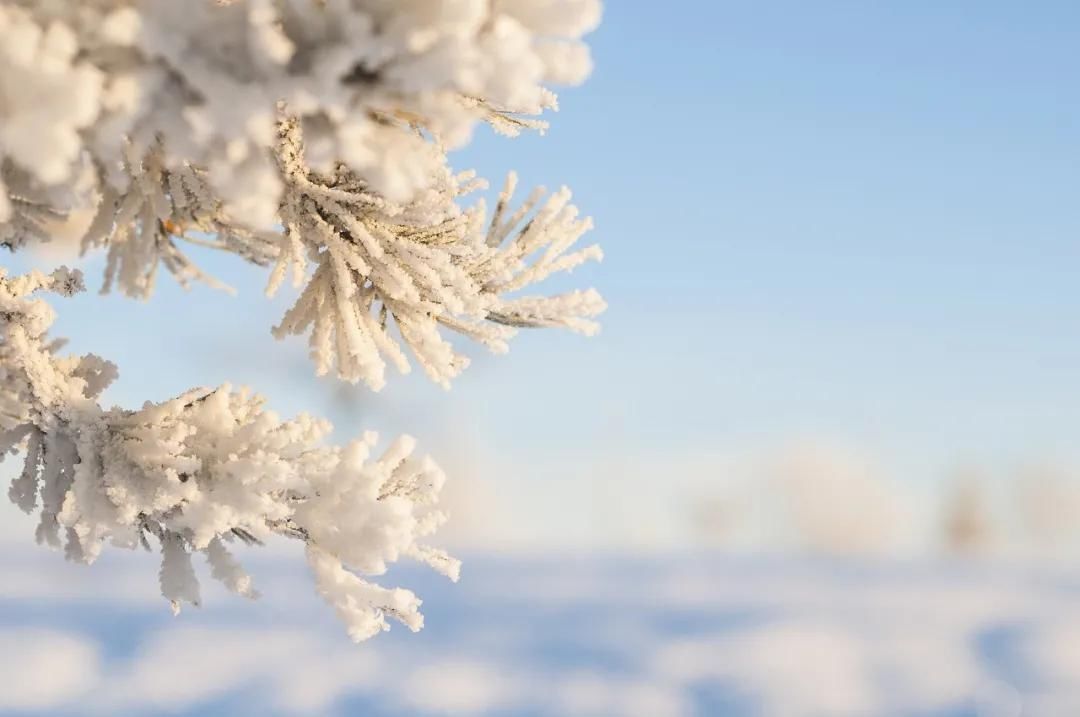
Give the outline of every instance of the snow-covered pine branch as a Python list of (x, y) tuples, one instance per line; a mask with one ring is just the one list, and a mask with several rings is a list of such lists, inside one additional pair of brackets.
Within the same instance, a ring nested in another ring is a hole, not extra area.
[(439, 332), (440, 325), (467, 336), (500, 353), (516, 326), (564, 326), (590, 335), (597, 327), (590, 319), (606, 307), (595, 290), (550, 297), (506, 298), (513, 292), (602, 255), (598, 246), (566, 253), (591, 226), (591, 220), (580, 219), (565, 187), (541, 204), (543, 190), (535, 191), (515, 213), (505, 216), (517, 178), (511, 174), (486, 232), (483, 202), (463, 211), (454, 200), (483, 185), (470, 173), (456, 174), (441, 166), (430, 186), (405, 204), (369, 193), (364, 182), (343, 165), (324, 175), (309, 170), (299, 121), (285, 118), (279, 125), (278, 159), (287, 185), (281, 214), (284, 231), (268, 291), (275, 292), (289, 270), (298, 284), (304, 280), (309, 259), (317, 266), (301, 296), (274, 331), (278, 337), (310, 330), (311, 353), (321, 376), (336, 362), (338, 376), (351, 382), (362, 380), (377, 391), (384, 383), (385, 358), (403, 372), (410, 364), (386, 324), (391, 316), (401, 338), (430, 377), (445, 387), (468, 363)]
[[(476, 121), (486, 121), (506, 135), (546, 126), (534, 116), (557, 105), (548, 84), (581, 82), (591, 66), (581, 36), (599, 20), (598, 0), (416, 0), (388, 3), (377, 0), (250, 0), (225, 3), (154, 0), (6, 0), (0, 4), (0, 62), (4, 99), (0, 106), (0, 193), (0, 241), (10, 247), (47, 237), (50, 224), (72, 213), (85, 224), (83, 248), (108, 247), (105, 292), (114, 284), (133, 297), (149, 297), (161, 266), (185, 284), (193, 279), (224, 286), (200, 271), (184, 251), (185, 244), (208, 244), (260, 265), (274, 264), (270, 290), (278, 287), (288, 266), (299, 285), (313, 264), (314, 277), (275, 335), (301, 333), (312, 327), (311, 345), (318, 372), (382, 387), (386, 360), (405, 372), (409, 363), (386, 327), (387, 316), (427, 374), (444, 386), (468, 363), (438, 331), (439, 324), (502, 352), (514, 326), (561, 326), (588, 333), (605, 304), (593, 290), (560, 296), (506, 299), (505, 295), (600, 254), (598, 247), (561, 256), (591, 224), (578, 218), (565, 189), (553, 195), (523, 228), (497, 214), (485, 236), (483, 203), (463, 209), (457, 200), (485, 183), (449, 170), (445, 151), (466, 141)], [(514, 216), (520, 223), (535, 197)]]
[(0, 268), (0, 459), (17, 449), (25, 453), (24, 469), (12, 484), (8, 495), (23, 511), (38, 513), (37, 540), (64, 549), (69, 559), (91, 564), (107, 543), (128, 549), (158, 543), (162, 554), (160, 581), (162, 593), (178, 611), (181, 602), (199, 603), (199, 587), (191, 563), (192, 553), (204, 553), (214, 577), (239, 594), (254, 598), (253, 584), (225, 546), (237, 540), (252, 544), (274, 535), (303, 540), (319, 593), (335, 608), (353, 638), (359, 641), (387, 628), (387, 615), (416, 630), (422, 625), (418, 598), (407, 590), (383, 588), (359, 576), (379, 574), (402, 556), (417, 558), (456, 580), (459, 562), (420, 542), (438, 528), (445, 516), (435, 507), (445, 476), (429, 458), (414, 458), (412, 438), (399, 437), (380, 456), (373, 455), (377, 437), (371, 432), (342, 448), (322, 445), (329, 423), (303, 415), (285, 422), (263, 407), (262, 398), (226, 385), (215, 389), (195, 389), (169, 401), (132, 410), (102, 408), (95, 399), (116, 375), (115, 366), (94, 356), (57, 357), (45, 334), (55, 318), (49, 305), (29, 295), (43, 289), (66, 295), (82, 288), (81, 274), (64, 270), (8, 278)]
[[(82, 251), (106, 251), (105, 286), (139, 299), (151, 296), (159, 273), (224, 286), (198, 269), (187, 249), (206, 245), (268, 269), (268, 294), (290, 279), (300, 294), (273, 334), (307, 334), (316, 371), (379, 389), (388, 365), (407, 372), (412, 360), (444, 387), (468, 364), (447, 338), (455, 332), (501, 353), (518, 327), (560, 327), (589, 334), (605, 304), (593, 289), (549, 296), (522, 293), (553, 274), (602, 257), (598, 247), (574, 248), (591, 225), (570, 202), (569, 190), (535, 191), (514, 208), (515, 176), (511, 174), (492, 214), (466, 195), (487, 185), (471, 173), (451, 170), (446, 152), (464, 144), (480, 122), (508, 136), (546, 129), (541, 114), (558, 108), (552, 86), (580, 83), (592, 66), (583, 38), (600, 20), (597, 0), (0, 0), (0, 246), (15, 251), (60, 235), (81, 237)], [(327, 424), (304, 417), (281, 423), (255, 396), (223, 386), (131, 411), (101, 409), (95, 398), (116, 374), (111, 364), (95, 357), (61, 358), (43, 341), (52, 311), (30, 292), (75, 290), (76, 273), (1, 278), (0, 449), (26, 451), (26, 469), (13, 485), (11, 499), (41, 516), (38, 540), (65, 547), (70, 557), (91, 562), (106, 540), (129, 546), (154, 540), (162, 546), (162, 591), (175, 603), (199, 600), (189, 554), (204, 551), (214, 576), (241, 594), (254, 595), (250, 581), (227, 552), (226, 543), (280, 534), (304, 540), (319, 589), (360, 639), (382, 627), (386, 614), (418, 627), (417, 598), (364, 582), (357, 574), (380, 573), (385, 563), (407, 554), (454, 575), (458, 565), (442, 552), (418, 543), (443, 519), (434, 506), (443, 478), (432, 462), (413, 459), (410, 440), (398, 440), (380, 458), (371, 458), (373, 435), (340, 449), (321, 446)]]
[(240, 0), (225, 5), (208, 0), (5, 0), (0, 7), (0, 72), (4, 76), (3, 156), (45, 185), (60, 186), (72, 179), (88, 155), (99, 165), (102, 181), (121, 191), (130, 181), (123, 168), (129, 142), (139, 156), (163, 142), (170, 167), (185, 162), (207, 168), (209, 181), (235, 220), (261, 228), (273, 227), (282, 184), (265, 149), (273, 143), (277, 103), (286, 102), (304, 122), (312, 145), (311, 158), (323, 169), (340, 160), (363, 175), (374, 191), (400, 202), (425, 185), (442, 160), (432, 155), (424, 162), (423, 139), (400, 128), (417, 123), (452, 147), (465, 143), (476, 121), (489, 119), (506, 129), (518, 115), (536, 115), (557, 105), (548, 85), (579, 83), (590, 70), (588, 51), (579, 38), (599, 21), (598, 0)]

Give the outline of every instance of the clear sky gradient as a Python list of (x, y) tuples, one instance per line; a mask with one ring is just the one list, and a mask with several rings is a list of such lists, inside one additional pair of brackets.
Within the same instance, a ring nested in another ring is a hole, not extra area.
[(591, 340), (545, 332), (520, 336), (508, 357), (488, 357), (473, 349), (475, 363), (448, 393), (416, 376), (392, 379), (382, 394), (337, 391), (330, 380), (314, 380), (300, 340), (277, 345), (268, 333), (293, 294), (268, 303), (261, 295), (263, 272), (211, 256), (206, 264), (242, 290), (235, 300), (199, 287), (185, 296), (166, 280), (150, 304), (88, 296), (62, 307), (58, 333), (121, 364), (121, 382), (111, 395), (119, 402), (165, 397), (192, 386), (229, 380), (254, 386), (285, 413), (306, 409), (335, 418), (342, 439), (366, 426), (414, 433), (456, 475), (469, 474), (477, 510), (466, 520), (484, 546), (679, 544), (688, 538), (682, 520), (696, 496), (715, 492), (791, 441), (820, 441), (852, 447), (896, 483), (915, 492), (933, 491), (955, 465), (972, 463), (1000, 472), (1032, 460), (1080, 464), (1080, 294), (1076, 279), (1080, 265), (1080, 5), (1073, 3), (641, 2), (611, 1), (593, 41), (596, 70), (586, 87), (565, 92), (548, 135), (508, 140), (484, 131), (453, 160), (460, 167), (475, 166), (496, 185), (505, 171), (517, 168), (524, 186), (569, 184), (607, 254), (603, 265), (579, 269), (571, 283), (598, 285), (610, 303), (602, 335)]

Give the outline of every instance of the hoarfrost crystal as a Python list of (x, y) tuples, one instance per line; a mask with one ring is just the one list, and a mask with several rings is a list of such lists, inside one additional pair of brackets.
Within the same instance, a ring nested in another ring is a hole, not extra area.
[[(446, 151), (465, 144), (479, 122), (507, 136), (547, 127), (540, 115), (558, 106), (550, 85), (580, 83), (592, 66), (582, 37), (599, 22), (599, 0), (88, 0), (0, 0), (0, 245), (15, 252), (76, 228), (84, 252), (107, 252), (103, 290), (147, 299), (163, 271), (185, 285), (195, 280), (228, 288), (200, 270), (188, 251), (194, 246), (214, 248), (268, 269), (268, 294), (292, 283), (298, 297), (273, 331), (276, 336), (307, 335), (315, 371), (378, 390), (387, 382), (387, 364), (404, 373), (415, 362), (434, 381), (447, 387), (469, 361), (448, 339), (459, 334), (500, 353), (520, 327), (561, 327), (591, 335), (605, 303), (593, 289), (549, 296), (520, 293), (540, 281), (602, 256), (598, 246), (574, 247), (592, 225), (570, 202), (570, 191), (535, 191), (514, 208), (516, 176), (510, 175), (492, 213), (468, 195), (487, 186), (472, 173), (451, 170)], [(424, 542), (446, 518), (437, 506), (444, 475), (431, 459), (415, 457), (412, 438), (398, 438), (380, 453), (373, 433), (340, 448), (324, 445), (328, 423), (306, 416), (282, 421), (254, 394), (225, 385), (133, 410), (101, 407), (97, 399), (118, 370), (97, 356), (64, 357), (46, 335), (54, 313), (36, 291), (68, 295), (83, 288), (78, 271), (13, 276), (0, 272), (0, 450), (24, 454), (24, 469), (10, 486), (11, 501), (38, 516), (37, 538), (80, 562), (93, 562), (105, 545), (161, 547), (160, 590), (175, 608), (201, 600), (191, 555), (203, 553), (213, 577), (246, 598), (258, 595), (252, 580), (228, 549), (233, 542), (254, 544), (274, 535), (301, 540), (318, 589), (359, 641), (385, 628), (390, 617), (416, 630), (423, 624), (416, 595), (367, 581), (404, 556), (419, 560), (456, 579), (458, 561)]]

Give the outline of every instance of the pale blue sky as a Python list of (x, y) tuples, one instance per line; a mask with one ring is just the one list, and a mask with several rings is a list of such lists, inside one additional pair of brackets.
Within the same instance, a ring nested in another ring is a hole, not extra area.
[[(566, 94), (549, 136), (506, 145), (485, 137), (470, 154), (488, 175), (512, 164), (537, 181), (569, 183), (596, 222), (608, 259), (595, 276), (611, 302), (603, 337), (585, 346), (537, 336), (498, 371), (557, 377), (541, 385), (520, 377), (519, 390), (543, 394), (535, 422), (605, 441), (607, 449), (672, 467), (652, 478), (679, 491), (686, 456), (767, 452), (792, 439), (820, 439), (852, 445), (902, 484), (936, 485), (958, 464), (974, 463), (999, 472), (1030, 461), (1075, 462), (1080, 431), (1080, 297), (1075, 278), (1080, 262), (1080, 88), (1077, 83), (1080, 10), (1074, 3), (796, 2), (748, 3), (612, 3), (594, 41), (597, 70), (585, 89)], [(549, 359), (565, 371), (538, 367)]]
[[(424, 598), (428, 625), (418, 636), (399, 629), (358, 649), (347, 643), (330, 610), (317, 603), (293, 551), (246, 551), (263, 599), (251, 607), (204, 583), (208, 605), (171, 620), (156, 593), (154, 556), (108, 552), (94, 569), (82, 570), (32, 547), (29, 520), (0, 500), (0, 630), (20, 651), (0, 677), (30, 690), (48, 673), (49, 715), (86, 710), (125, 695), (117, 714), (281, 712), (290, 696), (335, 700), (338, 712), (418, 713), (408, 695), (442, 701), (488, 692), (506, 701), (483, 714), (564, 714), (560, 700), (570, 693), (612, 702), (589, 713), (650, 710), (647, 698), (674, 700), (688, 714), (777, 712), (775, 699), (810, 712), (805, 699), (879, 695), (874, 713), (969, 715), (996, 703), (1068, 709), (1075, 692), (1076, 575), (957, 561), (932, 566), (747, 559), (612, 560), (607, 552), (585, 558), (502, 559), (481, 552), (508, 547), (589, 551), (693, 544), (685, 520), (700, 497), (738, 491), (794, 441), (841, 446), (859, 454), (924, 512), (957, 465), (973, 463), (1001, 476), (1026, 463), (1049, 461), (1080, 470), (1080, 73), (1080, 2), (903, 1), (609, 1), (604, 24), (593, 38), (596, 72), (585, 88), (564, 92), (549, 135), (508, 140), (483, 131), (454, 161), (492, 178), (517, 168), (523, 185), (567, 183), (608, 257), (555, 286), (597, 284), (611, 304), (600, 336), (590, 339), (554, 332), (525, 333), (499, 358), (473, 348), (474, 364), (448, 393), (415, 376), (393, 378), (379, 395), (314, 378), (302, 341), (274, 342), (268, 331), (296, 294), (264, 299), (265, 271), (199, 251), (204, 266), (241, 289), (236, 299), (199, 287), (186, 294), (166, 278), (150, 303), (91, 294), (54, 302), (73, 351), (96, 351), (121, 365), (110, 399), (130, 405), (229, 380), (254, 387), (285, 415), (306, 409), (333, 418), (342, 442), (363, 428), (412, 433), (449, 470), (454, 535), (467, 566), (459, 585), (404, 567), (399, 575)], [(99, 256), (85, 266), (92, 289), (100, 284)], [(2, 259), (21, 270), (28, 256)]]
[[(565, 92), (548, 136), (506, 140), (484, 131), (454, 160), (498, 181), (504, 171), (517, 168), (524, 184), (570, 185), (582, 210), (594, 216), (606, 261), (575, 273), (571, 283), (598, 285), (611, 305), (602, 335), (592, 340), (546, 332), (520, 336), (509, 356), (478, 359), (449, 394), (415, 377), (393, 380), (377, 398), (363, 391), (334, 400), (331, 382), (313, 379), (298, 340), (286, 352), (267, 335), (286, 303), (261, 298), (262, 273), (210, 257), (209, 264), (243, 290), (235, 301), (200, 288), (185, 297), (166, 282), (150, 305), (86, 296), (61, 318), (60, 333), (121, 363), (117, 401), (166, 396), (195, 384), (234, 380), (265, 392), (284, 413), (305, 409), (332, 415), (345, 437), (365, 425), (414, 433), (450, 465), (483, 474), (536, 540), (567, 535), (618, 543), (653, 511), (667, 512), (654, 529), (667, 536), (688, 495), (724, 478), (725, 456), (740, 460), (802, 438), (853, 445), (903, 485), (932, 486), (957, 463), (976, 462), (996, 470), (1027, 461), (1080, 459), (1080, 297), (1075, 278), (1080, 267), (1080, 61), (1080, 6), (1070, 3), (685, 2), (611, 2), (593, 43), (597, 71), (585, 88)], [(215, 333), (226, 335), (225, 344), (197, 345)]]

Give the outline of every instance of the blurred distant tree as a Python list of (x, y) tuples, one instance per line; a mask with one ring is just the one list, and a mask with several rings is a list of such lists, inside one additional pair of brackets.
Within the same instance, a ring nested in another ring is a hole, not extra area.
[[(59, 236), (81, 235), (82, 251), (107, 251), (105, 286), (139, 298), (149, 297), (162, 268), (183, 284), (196, 280), (220, 286), (184, 253), (189, 245), (212, 247), (269, 269), (268, 294), (290, 279), (302, 291), (273, 334), (308, 334), (315, 372), (381, 389), (388, 364), (408, 372), (411, 356), (432, 379), (445, 387), (469, 363), (445, 338), (456, 332), (501, 353), (518, 327), (563, 327), (590, 334), (605, 303), (593, 289), (546, 296), (521, 295), (521, 289), (601, 255), (599, 248), (572, 249), (591, 224), (569, 203), (570, 191), (534, 191), (515, 209), (511, 205), (517, 179), (511, 174), (489, 218), (482, 201), (460, 201), (485, 183), (448, 165), (447, 151), (466, 143), (477, 121), (508, 135), (546, 127), (536, 116), (557, 105), (549, 85), (579, 83), (590, 73), (589, 51), (580, 39), (599, 22), (599, 0), (0, 0), (0, 244), (12, 251)], [(10, 489), (12, 501), (41, 518), (36, 537), (82, 562), (93, 562), (106, 542), (125, 547), (160, 545), (162, 593), (174, 604), (200, 602), (190, 554), (204, 553), (215, 577), (243, 596), (256, 592), (225, 546), (279, 535), (303, 540), (318, 588), (358, 641), (386, 628), (387, 615), (419, 629), (419, 600), (407, 590), (383, 588), (363, 580), (405, 554), (456, 577), (459, 563), (421, 541), (445, 519), (436, 506), (444, 475), (431, 460), (414, 458), (412, 439), (400, 438), (376, 459), (372, 433), (340, 449), (320, 444), (329, 424), (306, 416), (283, 422), (246, 390), (200, 388), (139, 410), (105, 409), (96, 400), (118, 371), (97, 356), (62, 356), (46, 333), (55, 318), (36, 290), (68, 295), (83, 288), (80, 272), (61, 269), (52, 274), (0, 275), (0, 450), (25, 453), (25, 468)]]
[(1080, 521), (1080, 484), (1075, 473), (1052, 465), (1043, 464), (1028, 467), (1020, 472), (1016, 481), (1015, 500), (1020, 527), (1031, 548), (1041, 555), (1059, 553), (1075, 547)]
[(957, 477), (944, 505), (943, 528), (943, 536), (946, 548), (955, 553), (971, 554), (989, 550), (994, 534), (994, 521), (983, 483), (976, 474), (966, 471)]

